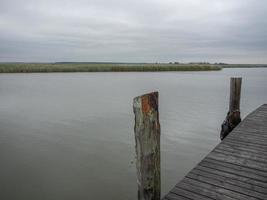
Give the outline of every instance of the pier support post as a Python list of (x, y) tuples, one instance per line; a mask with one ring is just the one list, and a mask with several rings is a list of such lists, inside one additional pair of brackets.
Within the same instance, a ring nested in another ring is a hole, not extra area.
[(230, 80), (230, 95), (229, 108), (229, 112), (233, 112), (237, 110), (239, 111), (240, 109), (240, 105), (241, 89), (242, 79), (241, 77), (235, 78), (232, 77)]
[(134, 98), (133, 103), (133, 108), (135, 116), (135, 128), (134, 126), (136, 149), (136, 163), (137, 171), (138, 193), (138, 200), (160, 200), (161, 191), (160, 170), (160, 126), (159, 122), (158, 99), (158, 92), (154, 92), (147, 94)]
[(241, 90), (242, 78), (240, 77), (232, 77), (230, 80), (230, 93), (229, 110), (227, 114), (226, 118), (223, 123), (221, 128), (221, 132), (220, 137), (222, 141), (241, 121), (240, 112), (240, 104)]

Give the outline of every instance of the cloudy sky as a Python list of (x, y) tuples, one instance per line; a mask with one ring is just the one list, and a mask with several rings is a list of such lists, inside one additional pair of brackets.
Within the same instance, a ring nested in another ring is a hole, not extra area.
[(178, 61), (182, 62), (199, 61), (236, 63), (267, 63), (267, 0), (0, 0), (0, 62), (13, 61), (36, 62), (73, 61), (154, 62), (161, 62)]

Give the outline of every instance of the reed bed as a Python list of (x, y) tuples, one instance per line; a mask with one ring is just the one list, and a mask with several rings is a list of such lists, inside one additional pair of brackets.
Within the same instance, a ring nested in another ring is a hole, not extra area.
[(34, 73), (65, 72), (146, 72), (169, 71), (202, 71), (219, 70), (223, 69), (219, 66), (213, 65), (185, 64), (125, 64), (103, 63), (0, 63), (0, 73)]

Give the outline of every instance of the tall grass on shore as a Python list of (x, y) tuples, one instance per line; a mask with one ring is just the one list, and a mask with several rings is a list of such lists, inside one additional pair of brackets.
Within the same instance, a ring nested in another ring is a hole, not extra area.
[(219, 65), (222, 66), (224, 68), (263, 68), (267, 67), (267, 64), (226, 64), (224, 65)]
[(124, 64), (118, 63), (120, 64), (110, 63), (0, 63), (0, 73), (36, 73), (47, 72), (45, 73), (54, 72), (139, 72), (174, 71), (204, 71), (217, 70), (221, 70), (221, 67), (213, 65), (186, 64)]

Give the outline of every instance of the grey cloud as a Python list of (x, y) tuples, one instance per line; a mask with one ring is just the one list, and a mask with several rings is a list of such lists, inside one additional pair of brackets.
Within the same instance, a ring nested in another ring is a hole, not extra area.
[(0, 5), (0, 61), (50, 62), (57, 61), (112, 61), (135, 62), (154, 62), (183, 61), (181, 62), (200, 61), (241, 63), (267, 63), (266, 55), (267, 51), (267, 0), (261, 0), (184, 0), (99, 0), (78, 0), (74, 1), (62, 0), (1, 0)]

